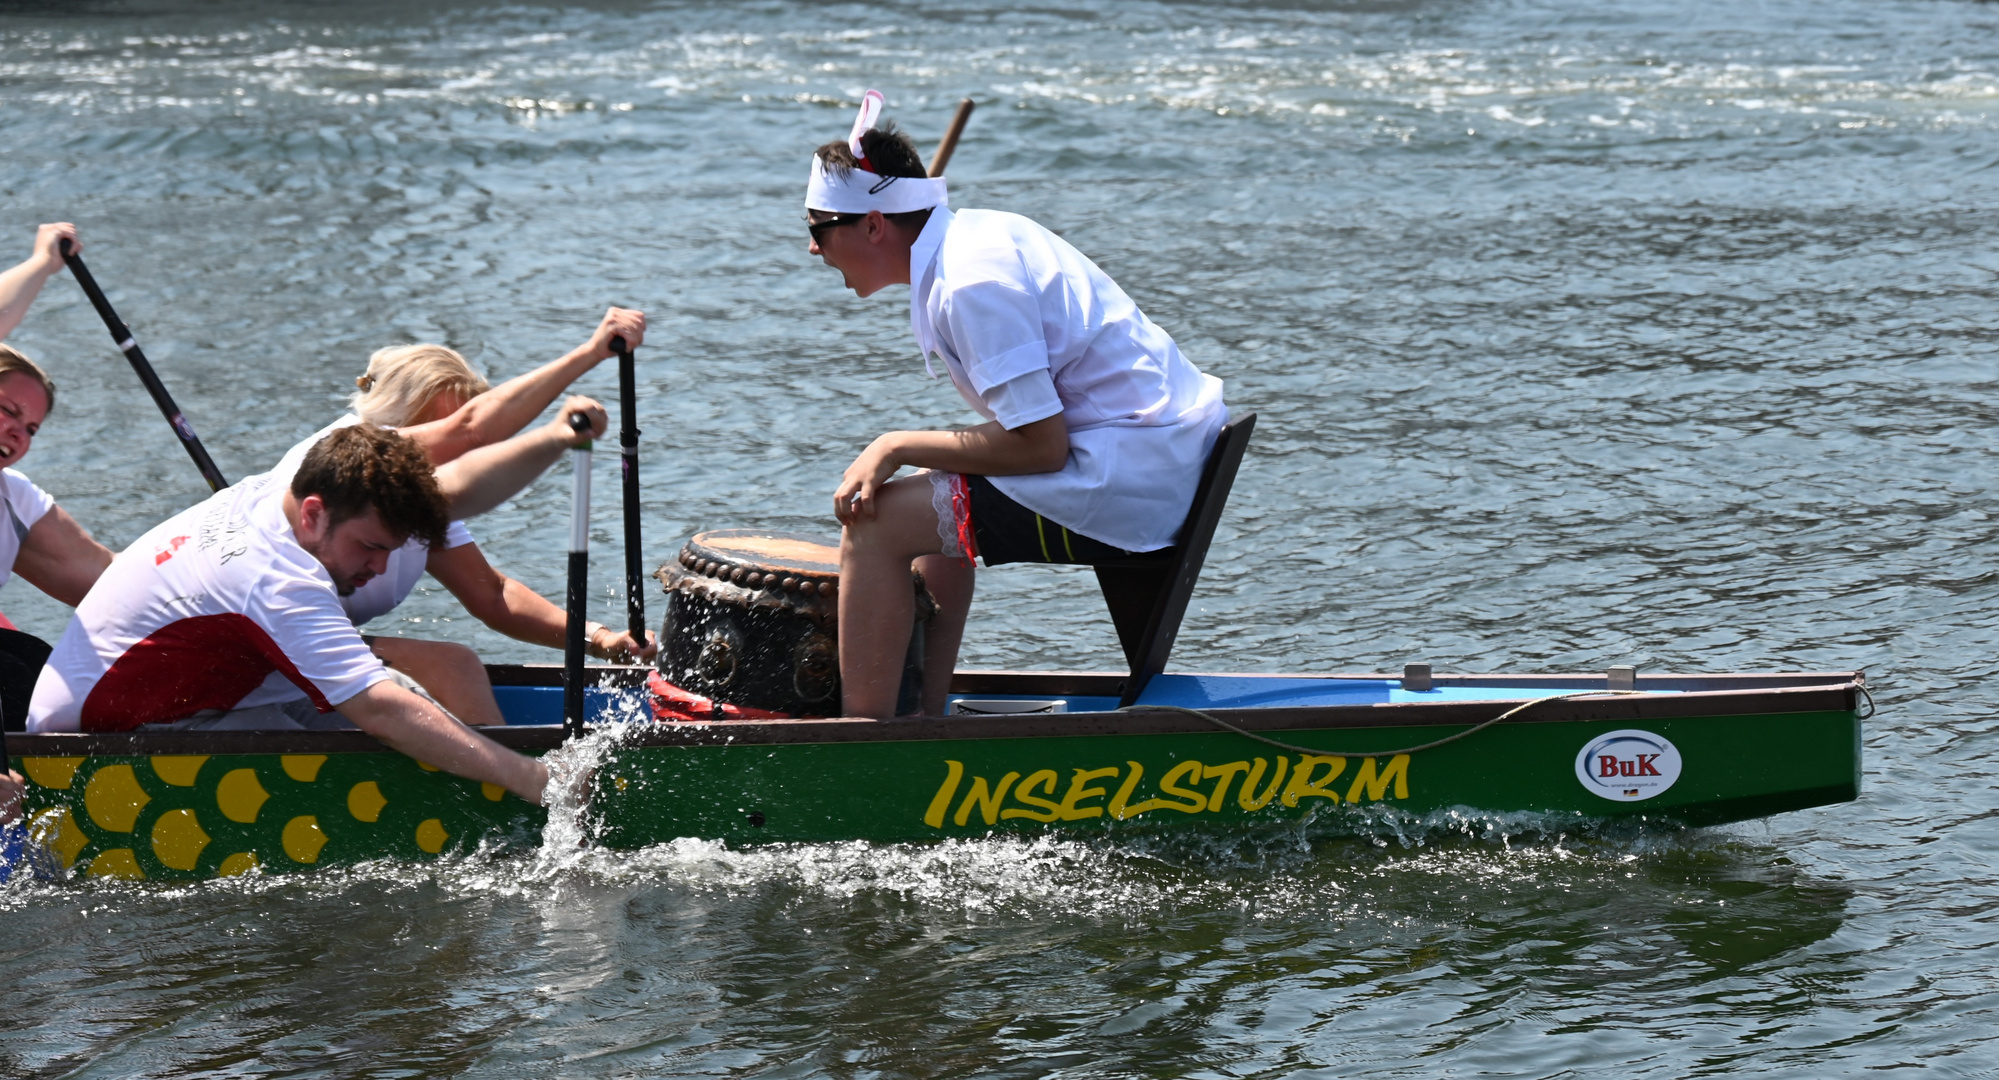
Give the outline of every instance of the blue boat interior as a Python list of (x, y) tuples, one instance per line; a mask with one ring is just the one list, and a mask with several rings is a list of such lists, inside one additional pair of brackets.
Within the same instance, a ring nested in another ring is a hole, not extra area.
[[(1229, 675), (1165, 674), (1151, 680), (1137, 704), (1207, 709), (1284, 708), (1430, 702), (1434, 703), (1531, 699), (1576, 692), (1577, 687), (1489, 687), (1448, 685), (1420, 691), (1402, 689), (1401, 680), (1328, 677), (1277, 677)], [(562, 689), (549, 686), (494, 686), (495, 695), (509, 725), (560, 725), (562, 718)], [(643, 689), (611, 690), (591, 688), (586, 691), (586, 711), (593, 724), (649, 718)], [(1061, 695), (1067, 712), (1115, 711), (1119, 704), (1116, 696)], [(1046, 694), (985, 694), (951, 694), (951, 700), (1012, 701), (1045, 701), (1056, 699)]]

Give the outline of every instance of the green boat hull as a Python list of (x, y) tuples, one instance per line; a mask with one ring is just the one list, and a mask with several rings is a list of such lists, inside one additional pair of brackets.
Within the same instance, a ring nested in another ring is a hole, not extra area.
[[(1412, 753), (1392, 752), (1468, 732), (1518, 700), (1439, 705), (1227, 710), (1214, 715), (1254, 734), (1222, 730), (1203, 717), (1165, 712), (930, 718), (617, 725), (601, 755), (590, 812), (603, 845), (624, 850), (691, 836), (742, 844), (852, 840), (895, 842), (1009, 833), (1219, 828), (1345, 816), (1365, 830), (1386, 810), (1415, 817), (1449, 809), (1594, 821), (1632, 819), (1667, 827), (1720, 824), (1854, 799), (1860, 787), (1861, 683), (1772, 676), (1770, 684), (1632, 697), (1551, 700), (1462, 739)], [(94, 875), (173, 880), (307, 869), (384, 858), (426, 860), (487, 847), (538, 844), (546, 812), (505, 792), (430, 769), (355, 732), (10, 736), (30, 785), (28, 804), (35, 834), (62, 865)], [(1619, 731), (1639, 731), (1674, 748), (1679, 766), (1665, 787), (1620, 800), (1580, 777), (1582, 750)], [(538, 726), (495, 729), (495, 737), (530, 754), (558, 746), (560, 730)], [(1029, 692), (1061, 679), (1023, 673), (982, 684)]]
[[(599, 801), (603, 843), (614, 848), (638, 847), (687, 835), (744, 843), (843, 840), (906, 841), (1064, 828), (1101, 831), (1126, 826), (1221, 826), (1302, 818), (1386, 806), (1415, 816), (1452, 808), (1598, 819), (1635, 818), (1683, 827), (1720, 824), (1854, 799), (1858, 794), (1857, 714), (1831, 711), (1775, 715), (1702, 717), (1648, 725), (1678, 748), (1687, 765), (1673, 788), (1645, 802), (1608, 802), (1584, 789), (1573, 772), (1576, 754), (1590, 740), (1622, 728), (1623, 722), (1522, 724), (1482, 732), (1465, 741), (1408, 756), (1290, 754), (1228, 732), (786, 745), (638, 747), (617, 751), (603, 773), (618, 795)], [(1286, 742), (1346, 750), (1393, 749), (1411, 743), (1411, 728), (1365, 732), (1290, 732)], [(1467, 729), (1422, 730), (1427, 740)]]

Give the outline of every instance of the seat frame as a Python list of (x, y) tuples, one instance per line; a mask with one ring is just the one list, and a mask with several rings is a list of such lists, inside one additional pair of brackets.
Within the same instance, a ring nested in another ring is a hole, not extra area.
[(1174, 547), (1093, 565), (1130, 669), (1121, 694), (1120, 708), (1136, 703), (1150, 681), (1164, 670), (1254, 427), (1257, 414), (1250, 413), (1231, 419), (1221, 430), (1206, 462), (1186, 520)]

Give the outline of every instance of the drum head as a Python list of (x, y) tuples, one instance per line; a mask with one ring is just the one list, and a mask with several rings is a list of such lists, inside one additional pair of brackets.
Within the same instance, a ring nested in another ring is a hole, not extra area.
[(838, 540), (824, 537), (759, 530), (715, 530), (697, 534), (687, 543), (687, 551), (697, 559), (807, 579), (837, 581), (839, 572)]

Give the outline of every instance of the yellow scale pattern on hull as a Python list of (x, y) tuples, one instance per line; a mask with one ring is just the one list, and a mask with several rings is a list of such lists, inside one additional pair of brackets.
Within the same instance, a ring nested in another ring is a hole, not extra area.
[(133, 879), (221, 877), (300, 868), (383, 856), (426, 857), (461, 849), (492, 831), (528, 838), (539, 832), (543, 813), (497, 787), (453, 777), (398, 754), (385, 752), (324, 755), (181, 755), (23, 758), (34, 838), (67, 868), (93, 876)]

